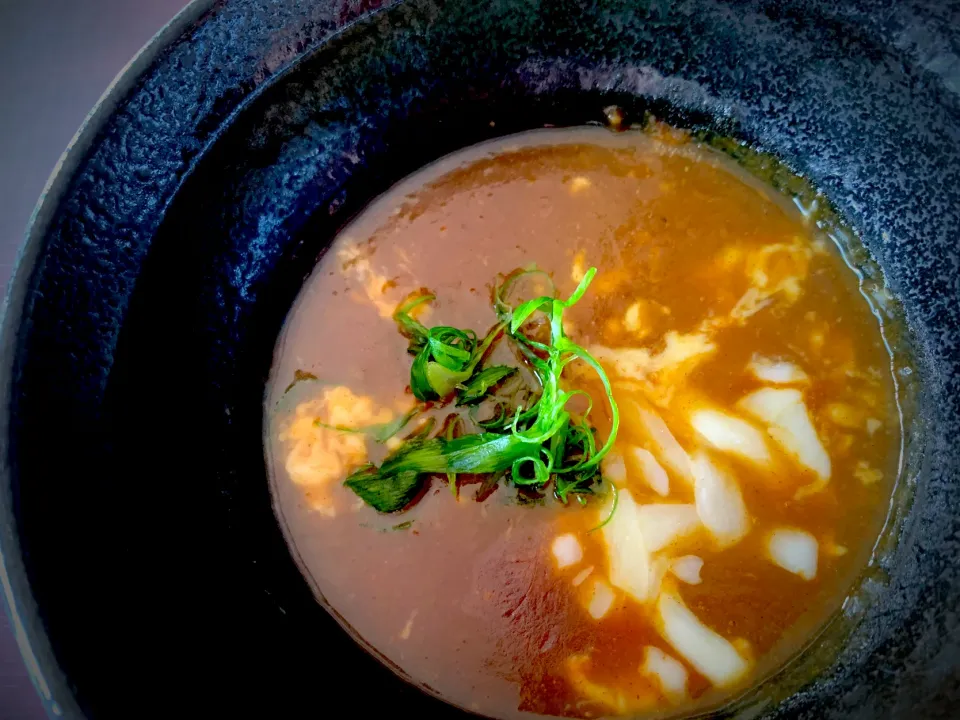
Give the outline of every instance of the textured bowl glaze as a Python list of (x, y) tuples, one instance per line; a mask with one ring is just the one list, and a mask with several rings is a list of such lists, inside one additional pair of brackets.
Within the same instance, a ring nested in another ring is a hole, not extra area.
[(960, 16), (957, 3), (880, 0), (847, 3), (805, 2), (452, 1), (414, 0), (380, 8), (372, 1), (228, 0), (186, 16), (113, 93), (110, 107), (85, 130), (65, 170), (42, 202), (12, 287), (2, 328), (1, 579), (47, 701), (65, 716), (119, 718), (215, 712), (218, 717), (269, 707), (272, 718), (343, 710), (368, 715), (450, 716), (459, 712), (406, 684), (352, 642), (317, 604), (288, 551), (271, 510), (261, 445), (262, 398), (277, 333), (302, 281), (340, 226), (392, 183), (443, 154), (484, 139), (534, 127), (600, 121), (603, 107), (616, 102), (637, 119), (647, 110), (675, 123), (731, 135), (772, 153), (814, 183), (857, 231), (904, 308), (916, 357), (914, 375), (903, 379), (924, 401), (907, 429), (912, 460), (901, 481), (912, 497), (890, 524), (897, 533), (849, 611), (862, 618), (832, 665), (812, 680), (786, 679), (794, 694), (778, 705), (760, 692), (738, 714), (804, 718), (951, 717), (960, 688), (960, 481), (955, 439), (960, 435), (960, 254)]

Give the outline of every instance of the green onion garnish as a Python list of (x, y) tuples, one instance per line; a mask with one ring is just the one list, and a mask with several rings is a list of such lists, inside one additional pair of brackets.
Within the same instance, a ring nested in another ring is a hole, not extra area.
[[(567, 301), (544, 295), (511, 308), (504, 298), (520, 276), (542, 272), (531, 268), (513, 273), (494, 290), (495, 306), (500, 321), (481, 342), (472, 331), (442, 326), (427, 329), (409, 314), (415, 307), (434, 298), (424, 291), (405, 302), (393, 315), (402, 333), (411, 340), (409, 350), (415, 357), (411, 370), (411, 389), (419, 400), (446, 400), (456, 389), (458, 406), (488, 401), (497, 413), (492, 420), (476, 422), (485, 431), (455, 438), (451, 422), (443, 436), (409, 438), (378, 467), (369, 464), (352, 473), (344, 483), (374, 508), (385, 513), (404, 509), (418, 497), (431, 475), (447, 475), (455, 493), (457, 473), (501, 475), (518, 487), (542, 492), (552, 482), (554, 495), (565, 504), (571, 496), (583, 504), (585, 496), (595, 492), (601, 481), (599, 463), (612, 446), (619, 428), (619, 413), (606, 372), (586, 349), (567, 339), (563, 329), (563, 313), (582, 298), (597, 271), (591, 267)], [(606, 442), (597, 450), (594, 429), (589, 423), (592, 401), (585, 412), (575, 416), (566, 408), (570, 400), (584, 391), (561, 389), (560, 379), (564, 369), (577, 359), (586, 363), (599, 377), (611, 410), (612, 426)], [(515, 374), (518, 368), (499, 366), (477, 370), (487, 352), (500, 336), (515, 344), (540, 384), (539, 396), (509, 408), (502, 398), (487, 398), (491, 390)], [(534, 315), (541, 313), (549, 324), (549, 342), (541, 342), (528, 337), (523, 330)]]

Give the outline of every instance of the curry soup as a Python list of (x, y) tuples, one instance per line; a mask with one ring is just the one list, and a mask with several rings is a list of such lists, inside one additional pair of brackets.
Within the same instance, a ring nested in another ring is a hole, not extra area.
[[(877, 321), (835, 248), (793, 206), (679, 132), (620, 133), (588, 127), (507, 138), (442, 160), (391, 190), (343, 232), (321, 259), (290, 316), (277, 351), (265, 428), (275, 505), (291, 544), (324, 604), (397, 670), (453, 704), (502, 719), (529, 713), (581, 717), (683, 713), (717, 703), (747, 688), (789, 659), (837, 608), (869, 556), (883, 520), (899, 459), (899, 429), (890, 364)], [(548, 297), (523, 318), (525, 300)]]

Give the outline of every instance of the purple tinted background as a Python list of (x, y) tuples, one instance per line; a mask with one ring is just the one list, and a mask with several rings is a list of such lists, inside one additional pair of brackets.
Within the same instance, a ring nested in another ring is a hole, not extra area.
[[(186, 4), (188, 0), (0, 0), (0, 291), (4, 297), (24, 230), (39, 196), (60, 155), (96, 101), (129, 59), (171, 18)], [(0, 720), (41, 720), (46, 717), (25, 670), (5, 613), (0, 610)]]

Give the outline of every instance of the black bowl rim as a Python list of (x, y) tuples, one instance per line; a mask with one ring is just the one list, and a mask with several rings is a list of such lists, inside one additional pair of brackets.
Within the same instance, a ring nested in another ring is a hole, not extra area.
[(60, 201), (77, 169), (114, 111), (164, 50), (181, 38), (190, 27), (202, 21), (202, 16), (215, 5), (216, 0), (191, 0), (188, 4), (155, 33), (117, 74), (91, 109), (57, 161), (28, 221), (0, 313), (0, 598), (29, 677), (49, 718), (85, 718), (74, 699), (67, 678), (59, 668), (42, 623), (25, 571), (12, 503), (8, 437), (10, 418), (12, 371), (18, 333), (30, 280), (43, 249), (44, 241)]

